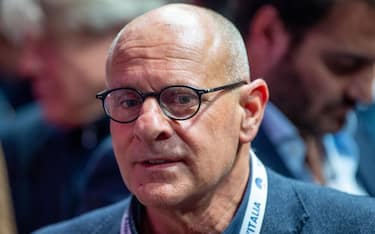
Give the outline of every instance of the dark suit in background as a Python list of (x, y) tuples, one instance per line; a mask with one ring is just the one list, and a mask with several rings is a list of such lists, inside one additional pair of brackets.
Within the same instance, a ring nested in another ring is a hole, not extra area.
[[(99, 207), (99, 204), (86, 204), (85, 208), (80, 208), (80, 201), (85, 190), (86, 180), (91, 176), (89, 170), (86, 169), (99, 142), (109, 135), (109, 121), (104, 119), (80, 128), (62, 131), (46, 123), (37, 108), (23, 121), (18, 122), (16, 126), (3, 137), (3, 146), (8, 168), (10, 183), (19, 233), (27, 233), (39, 227), (75, 216), (80, 212)], [(90, 198), (88, 202), (96, 200), (94, 198)]]

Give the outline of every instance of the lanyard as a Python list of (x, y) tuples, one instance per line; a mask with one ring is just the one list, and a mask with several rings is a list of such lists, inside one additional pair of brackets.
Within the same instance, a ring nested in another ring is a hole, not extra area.
[(131, 228), (130, 226), (131, 224), (130, 225), (131, 220), (130, 222), (129, 211), (130, 209), (129, 208), (125, 210), (124, 214), (122, 219), (121, 226), (120, 234), (132, 234), (132, 230), (136, 230), (135, 228)]
[[(261, 228), (263, 221), (267, 200), (268, 184), (267, 176), (265, 168), (260, 160), (256, 156), (252, 151), (250, 151), (251, 157), (252, 162), (251, 163), (252, 170), (251, 171), (251, 185), (250, 196), (247, 205), (240, 232), (240, 234), (256, 234), (260, 233)], [(132, 234), (136, 230), (133, 223), (130, 219), (129, 212), (129, 207), (124, 213), (121, 224), (121, 234)]]
[(252, 151), (250, 151), (252, 163), (251, 161), (251, 185), (250, 196), (247, 205), (245, 215), (243, 219), (240, 234), (256, 234), (260, 233), (264, 217), (267, 200), (268, 187), (268, 183), (267, 174), (265, 168), (260, 160), (256, 156)]

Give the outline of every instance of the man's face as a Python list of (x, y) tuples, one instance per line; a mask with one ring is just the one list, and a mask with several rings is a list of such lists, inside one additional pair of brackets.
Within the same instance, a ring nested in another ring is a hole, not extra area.
[(299, 45), (287, 53), (278, 64), (274, 66), (268, 74), (272, 78), (267, 80), (270, 86), (271, 99), (293, 122), (303, 132), (318, 134), (337, 131), (344, 125), (348, 111), (352, 109), (357, 102), (369, 102), (371, 98), (371, 89), (373, 80), (375, 76), (375, 28), (373, 22), (375, 22), (375, 9), (359, 1), (353, 1), (350, 3), (337, 5), (326, 19), (307, 33)]
[(110, 43), (111, 37), (96, 36), (86, 33), (61, 33), (53, 31), (49, 31), (42, 37), (33, 39), (29, 41), (22, 56), (20, 70), (31, 79), (33, 93), (38, 101), (41, 105), (45, 116), (47, 120), (55, 124), (64, 126), (81, 125), (98, 119), (102, 112), (98, 107), (94, 97), (96, 93), (105, 87), (104, 70), (105, 59), (107, 50)]
[[(219, 185), (230, 172), (234, 165), (239, 141), (240, 122), (238, 94), (234, 91), (224, 91), (203, 95), (199, 112), (190, 119), (182, 121), (175, 121), (170, 119), (163, 114), (155, 98), (148, 98), (144, 101), (139, 118), (129, 124), (121, 124), (111, 120), (111, 132), (115, 154), (123, 179), (128, 187), (144, 205), (158, 207), (174, 207), (187, 205), (210, 197), (211, 192)], [(158, 92), (164, 87), (172, 85), (188, 85), (199, 88), (211, 88), (225, 84), (220, 67), (209, 63), (207, 58), (213, 58), (222, 59), (216, 54), (208, 54), (207, 44), (203, 39), (182, 33), (166, 33), (161, 30), (153, 30), (149, 35), (137, 36), (130, 36), (118, 43), (118, 47), (109, 69), (109, 88), (126, 87), (132, 87), (144, 92)]]

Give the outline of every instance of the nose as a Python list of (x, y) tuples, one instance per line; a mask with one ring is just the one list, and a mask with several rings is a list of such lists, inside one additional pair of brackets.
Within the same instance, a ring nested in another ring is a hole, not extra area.
[(353, 99), (362, 104), (366, 105), (371, 104), (374, 100), (374, 93), (373, 89), (375, 80), (375, 64), (374, 64), (365, 71), (364, 71), (358, 77), (348, 84), (348, 88), (349, 94)]
[(152, 143), (154, 141), (158, 141), (167, 139), (172, 136), (174, 131), (170, 123), (170, 119), (164, 115), (156, 99), (154, 98), (146, 98), (141, 108), (139, 116), (135, 122), (134, 135), (139, 139), (144, 142), (148, 144)]

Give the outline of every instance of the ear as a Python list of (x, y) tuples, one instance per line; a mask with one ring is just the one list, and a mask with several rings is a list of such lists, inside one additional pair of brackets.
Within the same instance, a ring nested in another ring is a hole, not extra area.
[(254, 139), (258, 131), (258, 129), (262, 121), (265, 107), (268, 101), (269, 95), (268, 88), (265, 82), (261, 79), (253, 80), (250, 84), (242, 86), (241, 89), (240, 104), (243, 110), (241, 122), (240, 137), (240, 143), (248, 143)]
[(270, 5), (265, 5), (258, 10), (249, 24), (248, 34), (245, 39), (247, 44), (247, 49), (250, 62), (250, 66), (252, 71), (251, 77), (264, 77), (267, 72), (280, 60), (288, 49), (290, 38), (290, 34), (285, 28), (283, 21), (280, 19), (277, 9)]

